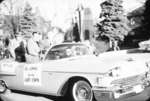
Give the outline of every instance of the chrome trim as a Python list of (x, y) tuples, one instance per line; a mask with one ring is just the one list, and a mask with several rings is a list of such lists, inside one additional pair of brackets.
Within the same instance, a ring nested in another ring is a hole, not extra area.
[(144, 75), (137, 75), (135, 76), (129, 77), (115, 80), (114, 80), (110, 83), (113, 85), (128, 86), (131, 85), (142, 84), (143, 82)]
[(84, 74), (97, 75), (105, 75), (105, 73), (93, 72), (94, 73), (90, 72), (76, 72), (66, 71), (68, 72), (64, 71), (51, 71), (45, 70), (42, 72), (55, 73), (66, 73), (71, 74), (69, 73), (74, 74)]
[(139, 90), (137, 88), (137, 91), (135, 90), (136, 86), (138, 86), (138, 85), (132, 86), (127, 87), (129, 88), (125, 87), (127, 88), (122, 88), (118, 86), (119, 87), (100, 87), (96, 86), (92, 88), (93, 92), (96, 92), (97, 95), (101, 95), (106, 93), (107, 94), (113, 93), (112, 94), (114, 99), (118, 99), (122, 98), (126, 97), (125, 98), (129, 97), (134, 96), (142, 92), (145, 88), (141, 83), (141, 85), (139, 84), (140, 87), (142, 88)]
[(1, 75), (4, 76), (16, 76), (16, 73), (4, 72), (0, 72), (0, 77)]

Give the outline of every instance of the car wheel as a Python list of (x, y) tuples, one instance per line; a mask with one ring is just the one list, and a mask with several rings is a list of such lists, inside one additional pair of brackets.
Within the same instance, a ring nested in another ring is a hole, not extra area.
[(69, 94), (71, 95), (69, 96), (71, 101), (92, 101), (93, 97), (93, 93), (90, 85), (88, 85), (90, 84), (85, 81), (81, 80), (74, 82), (71, 84), (69, 91), (70, 90)]

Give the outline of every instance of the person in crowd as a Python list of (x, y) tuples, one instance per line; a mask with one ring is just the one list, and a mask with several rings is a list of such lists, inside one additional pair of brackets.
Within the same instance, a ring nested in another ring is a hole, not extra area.
[(52, 27), (51, 31), (48, 33), (48, 38), (51, 46), (52, 45), (53, 45), (54, 42), (53, 41), (54, 36), (56, 35), (57, 31), (55, 27)]
[(55, 45), (63, 42), (64, 40), (64, 35), (63, 31), (59, 28), (57, 27), (53, 27), (52, 31), (48, 33), (48, 39), (50, 40), (50, 44), (53, 45)]
[(39, 45), (42, 50), (47, 50), (50, 46), (50, 42), (47, 35), (43, 36), (42, 40), (39, 41)]
[(70, 21), (70, 26), (66, 32), (64, 37), (64, 41), (67, 42), (80, 42), (81, 41), (80, 37), (80, 33), (78, 27), (77, 20), (76, 16), (74, 20), (73, 18), (71, 22)]
[(14, 59), (16, 57), (15, 54), (15, 49), (19, 46), (21, 41), (23, 40), (21, 35), (19, 34), (15, 34), (17, 35), (13, 38), (12, 36), (9, 40), (8, 51), (9, 49), (10, 53)]
[(24, 43), (25, 42), (21, 41), (19, 46), (15, 49), (15, 56), (16, 56), (15, 60), (19, 62), (26, 62), (26, 56), (25, 58), (26, 50), (24, 44)]
[(0, 60), (3, 59), (4, 53), (4, 41), (2, 40), (4, 40), (1, 36), (0, 41)]
[(39, 44), (39, 42), (42, 38), (41, 34), (37, 32), (33, 32), (32, 35), (32, 36), (27, 42), (27, 48), (26, 46), (27, 50), (27, 55), (28, 53), (27, 57), (27, 61), (29, 62), (32, 62), (39, 61), (39, 57), (40, 49), (38, 42)]
[(5, 47), (8, 47), (10, 43), (10, 41), (8, 37), (6, 37), (4, 41), (5, 45), (4, 43)]
[(64, 42), (73, 42), (73, 24), (74, 26), (73, 22), (74, 21), (71, 22), (69, 27), (65, 33), (64, 40)]
[(4, 46), (3, 40), (4, 39), (0, 38), (0, 48), (1, 50)]
[(40, 52), (40, 59), (43, 59), (45, 53), (50, 47), (50, 42), (47, 35), (46, 35), (41, 38), (43, 39), (39, 41), (39, 46), (41, 51)]
[(73, 41), (77, 42), (81, 41), (80, 36), (80, 35), (77, 22), (76, 21), (73, 27)]
[(9, 49), (9, 47), (10, 41), (8, 37), (7, 36), (4, 40), (4, 49), (3, 47), (4, 51), (3, 58), (8, 58), (12, 57), (11, 53)]
[(59, 44), (63, 42), (64, 42), (64, 35), (63, 31), (59, 28), (54, 29), (56, 30), (55, 33), (56, 33), (53, 37), (53, 45)]

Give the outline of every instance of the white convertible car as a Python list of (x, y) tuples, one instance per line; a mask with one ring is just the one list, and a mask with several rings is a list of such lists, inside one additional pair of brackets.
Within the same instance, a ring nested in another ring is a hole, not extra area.
[(12, 59), (5, 59), (0, 61), (0, 96), (2, 100), (10, 99), (14, 101), (14, 97), (11, 96), (18, 92), (21, 94), (27, 93), (31, 94), (39, 94), (42, 96), (46, 95), (59, 96), (63, 96), (68, 98), (74, 101), (92, 101), (93, 99), (98, 101), (107, 100), (112, 100), (124, 98), (141, 93), (149, 85), (150, 57), (150, 51), (138, 48), (140, 49), (125, 50), (113, 52), (109, 52), (103, 53), (98, 56), (93, 55), (91, 49), (87, 45), (80, 43), (61, 43), (63, 44), (56, 45), (51, 48), (46, 52), (45, 56), (42, 61), (31, 63), (22, 63), (15, 61)]

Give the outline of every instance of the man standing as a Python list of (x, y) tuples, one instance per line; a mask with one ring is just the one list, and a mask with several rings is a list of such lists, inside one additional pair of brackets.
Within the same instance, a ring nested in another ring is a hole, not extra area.
[(32, 62), (39, 61), (39, 58), (40, 48), (38, 44), (38, 42), (42, 39), (42, 35), (40, 33), (34, 32), (33, 31), (32, 36), (27, 42), (27, 52), (28, 54), (27, 61), (31, 62), (32, 60)]
[(4, 40), (7, 41), (5, 42), (6, 44), (5, 48), (7, 46), (9, 47), (7, 47), (11, 54), (14, 59), (15, 57), (15, 49), (19, 46), (21, 41), (23, 41), (22, 36), (19, 34), (17, 34), (14, 38), (12, 37), (9, 39), (8, 40), (9, 41), (8, 43), (7, 40)]

